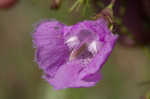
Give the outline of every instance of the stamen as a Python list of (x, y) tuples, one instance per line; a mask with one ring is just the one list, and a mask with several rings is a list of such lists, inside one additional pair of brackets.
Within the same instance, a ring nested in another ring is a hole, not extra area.
[(97, 53), (100, 48), (100, 42), (98, 41), (93, 41), (89, 44), (88, 49), (94, 56), (96, 53)]
[(85, 50), (86, 46), (86, 44), (83, 44), (78, 50), (74, 50), (71, 52), (69, 60), (73, 60), (74, 59), (79, 55), (81, 54), (79, 53), (81, 53)]
[(80, 42), (78, 38), (79, 37), (74, 36), (70, 37), (65, 43), (69, 46), (68, 47), (72, 49), (73, 48), (78, 46)]

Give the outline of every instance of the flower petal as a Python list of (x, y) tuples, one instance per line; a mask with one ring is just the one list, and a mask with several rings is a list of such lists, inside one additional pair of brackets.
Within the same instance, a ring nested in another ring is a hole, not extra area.
[(92, 74), (97, 72), (101, 69), (103, 65), (107, 60), (111, 53), (115, 43), (118, 37), (118, 35), (113, 35), (112, 33), (110, 34), (105, 37), (103, 46), (100, 50), (98, 54), (91, 60), (90, 64), (86, 66), (86, 68), (82, 71), (81, 75), (82, 73), (82, 77), (84, 77), (89, 74)]
[(69, 51), (67, 46), (64, 44), (63, 33), (63, 29), (64, 25), (57, 21), (53, 21), (55, 20), (51, 21), (44, 21), (39, 24), (34, 32), (33, 37), (33, 41), (35, 45), (36, 49), (36, 60), (42, 70), (43, 68), (46, 74), (48, 72), (51, 77), (54, 76), (55, 73), (59, 67), (67, 61), (69, 55)]
[(56, 88), (54, 89), (61, 89), (71, 87), (87, 87), (94, 86), (101, 78), (100, 74), (98, 72), (92, 75), (86, 75), (86, 77), (80, 77), (81, 75), (80, 73), (84, 70), (85, 66), (82, 62), (81, 60), (76, 60), (69, 62), (66, 64), (61, 66), (57, 72), (54, 78), (51, 78), (47, 75), (46, 74), (44, 78), (51, 84)]

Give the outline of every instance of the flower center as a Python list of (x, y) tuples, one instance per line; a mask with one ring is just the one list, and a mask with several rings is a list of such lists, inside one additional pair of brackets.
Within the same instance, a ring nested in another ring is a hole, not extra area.
[(95, 33), (93, 33), (87, 30), (81, 30), (81, 32), (76, 35), (70, 36), (65, 42), (68, 46), (70, 50), (70, 55), (69, 59), (71, 60), (78, 59), (91, 59), (93, 57), (99, 52), (100, 48), (102, 45), (98, 39), (98, 36), (95, 35)]

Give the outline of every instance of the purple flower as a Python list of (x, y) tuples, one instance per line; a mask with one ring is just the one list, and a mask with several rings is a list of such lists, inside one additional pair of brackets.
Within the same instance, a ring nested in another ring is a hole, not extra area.
[(99, 19), (95, 21), (86, 21), (80, 22), (72, 26), (68, 26), (59, 22), (55, 20), (49, 20), (41, 22), (37, 25), (33, 35), (33, 42), (36, 48), (36, 61), (41, 69), (44, 71), (44, 76), (43, 76), (55, 89), (59, 89), (77, 87), (87, 87), (94, 86), (101, 78), (100, 71), (103, 65), (106, 61), (111, 52), (114, 45), (117, 39), (118, 35), (116, 35), (112, 34), (110, 30), (108, 28), (107, 22), (103, 19)]

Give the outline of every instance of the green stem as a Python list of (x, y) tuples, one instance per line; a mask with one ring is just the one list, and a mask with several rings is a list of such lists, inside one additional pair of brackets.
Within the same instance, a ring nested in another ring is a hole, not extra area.
[(77, 0), (70, 9), (69, 11), (72, 12), (75, 8), (79, 8), (81, 4), (82, 4), (84, 0)]

